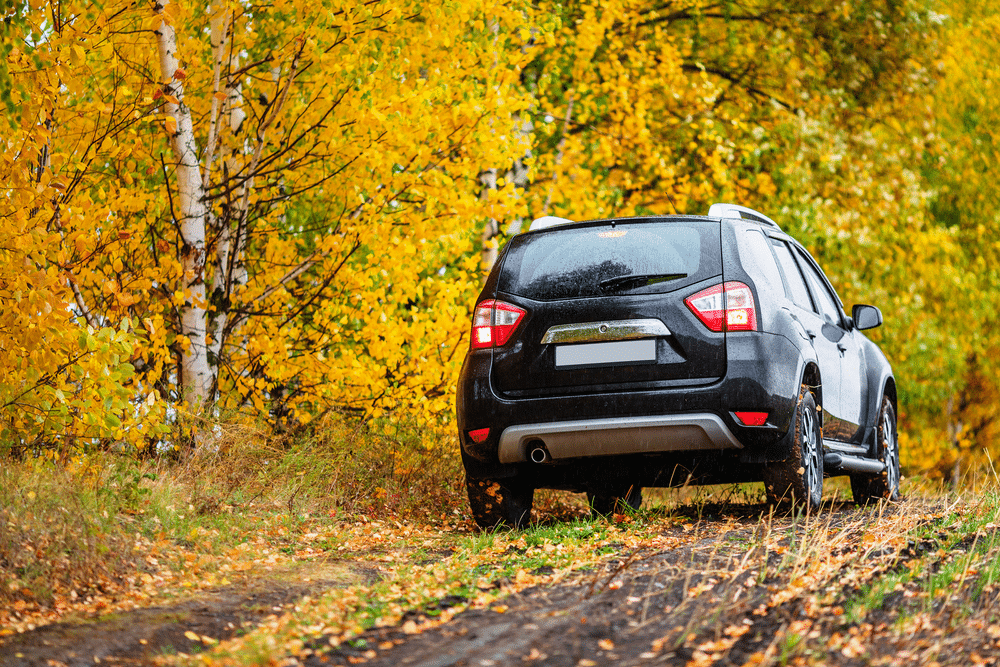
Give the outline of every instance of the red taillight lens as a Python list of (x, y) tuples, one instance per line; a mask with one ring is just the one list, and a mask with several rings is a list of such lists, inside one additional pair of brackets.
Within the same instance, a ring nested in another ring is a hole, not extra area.
[(703, 290), (685, 299), (685, 303), (704, 325), (714, 332), (729, 331), (757, 331), (755, 300), (752, 292), (746, 284), (736, 281), (730, 281)]
[(490, 429), (488, 428), (475, 429), (468, 432), (468, 435), (473, 442), (478, 443), (482, 443), (488, 438)]
[(762, 426), (766, 424), (768, 413), (766, 412), (748, 411), (737, 411), (733, 413), (745, 426)]
[(501, 346), (507, 343), (526, 313), (524, 309), (499, 300), (490, 299), (482, 302), (476, 307), (473, 318), (472, 335), (471, 345), (473, 349), (489, 348), (495, 346)]

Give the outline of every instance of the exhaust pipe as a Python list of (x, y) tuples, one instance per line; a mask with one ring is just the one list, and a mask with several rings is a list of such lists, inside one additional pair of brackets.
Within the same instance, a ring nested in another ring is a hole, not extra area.
[(550, 454), (543, 444), (538, 444), (530, 452), (529, 456), (532, 462), (539, 464), (550, 462), (552, 460)]

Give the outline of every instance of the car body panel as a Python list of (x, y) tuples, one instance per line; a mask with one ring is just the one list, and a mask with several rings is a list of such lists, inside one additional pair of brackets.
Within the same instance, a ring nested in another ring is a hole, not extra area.
[[(760, 466), (787, 456), (800, 388), (806, 381), (822, 409), (823, 439), (851, 454), (874, 446), (874, 423), (883, 393), (890, 393), (895, 403), (895, 382), (886, 356), (852, 322), (822, 271), (801, 245), (772, 225), (687, 216), (566, 223), (556, 228), (522, 234), (504, 248), (476, 303), (497, 298), (527, 311), (507, 345), (468, 351), (459, 379), (457, 401), (458, 426), (466, 472), (472, 478), (524, 477), (532, 486), (581, 490), (596, 488), (611, 477), (641, 479), (645, 485), (691, 480), (695, 467), (701, 471), (698, 480), (715, 482), (759, 479)], [(608, 280), (629, 280), (630, 272), (619, 278), (605, 264), (600, 277), (572, 274), (572, 251), (552, 263), (568, 271), (551, 287), (524, 267), (532, 234), (562, 234), (586, 250), (585, 235), (640, 230), (666, 224), (715, 230), (718, 245), (702, 250), (702, 261), (717, 252), (717, 265), (700, 265), (695, 274), (605, 295), (597, 285)], [(711, 332), (683, 301), (706, 287), (735, 280), (751, 288), (757, 309), (758, 331)], [(768, 413), (761, 426), (745, 426), (735, 414), (742, 411)], [(535, 294), (510, 276), (513, 270), (532, 277), (540, 292)], [(802, 286), (796, 298), (786, 274), (794, 267)], [(825, 316), (818, 305), (818, 289), (828, 290)], [(774, 244), (782, 244), (789, 254), (782, 264)], [(530, 452), (541, 447), (534, 462)]]

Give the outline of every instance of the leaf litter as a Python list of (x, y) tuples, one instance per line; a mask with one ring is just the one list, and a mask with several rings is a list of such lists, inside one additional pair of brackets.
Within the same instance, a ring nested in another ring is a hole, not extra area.
[[(207, 606), (227, 623), (190, 623), (180, 611), (171, 645), (148, 644), (130, 656), (131, 664), (148, 664), (160, 651), (170, 651), (158, 663), (212, 665), (436, 664), (635, 664), (888, 664), (903, 654), (925, 664), (995, 664), (1000, 653), (1000, 627), (991, 611), (1000, 596), (997, 573), (997, 503), (928, 497), (866, 508), (832, 502), (812, 517), (746, 504), (652, 510), (607, 521), (571, 520), (537, 524), (522, 533), (477, 533), (465, 519), (426, 525), (401, 521), (305, 522), (293, 529), (275, 522), (235, 548), (216, 554), (174, 544), (143, 544), (147, 569), (128, 585), (74, 602), (60, 592), (61, 605), (43, 612), (26, 608), (4, 611), (2, 655), (29, 646), (44, 624), (62, 619), (68, 629), (87, 617), (87, 633), (99, 637), (112, 618), (194, 601), (220, 600)], [(237, 618), (225, 605), (248, 608), (243, 591), (265, 591), (255, 614)], [(56, 641), (45, 659), (73, 665)], [(79, 664), (114, 658), (114, 651), (98, 652)], [(50, 664), (26, 661), (1, 664)]]

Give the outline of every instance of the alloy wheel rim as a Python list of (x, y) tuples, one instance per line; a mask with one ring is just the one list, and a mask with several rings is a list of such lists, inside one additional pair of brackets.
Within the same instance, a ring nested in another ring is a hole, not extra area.
[(882, 422), (881, 428), (882, 432), (882, 451), (883, 459), (886, 465), (887, 478), (890, 495), (898, 487), (900, 471), (898, 456), (898, 448), (892, 421), (888, 411), (883, 411)]
[(811, 411), (804, 411), (802, 425), (803, 433), (803, 466), (805, 470), (804, 480), (810, 495), (814, 495), (821, 473), (818, 453), (819, 449), (815, 431), (815, 417)]

